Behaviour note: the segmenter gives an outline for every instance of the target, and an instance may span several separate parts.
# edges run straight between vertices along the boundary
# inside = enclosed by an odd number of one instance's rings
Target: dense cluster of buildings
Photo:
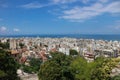
[[[30,57],[35,58],[40,58],[44,61],[46,61],[48,56],[50,56],[50,54],[48,53],[58,51],[63,53],[67,55],[70,55],[70,50],[72,49],[77,51],[78,53],[78,55],[82,56],[89,61],[93,61],[96,57],[100,56],[109,57],[119,57],[120,55],[120,42],[118,41],[109,41],[101,40],[87,39],[83,39],[67,38],[42,38],[36,37],[38,38],[0,38],[0,42],[3,43],[7,42],[8,40],[9,42],[9,47],[11,55],[18,61],[23,63],[27,61],[27,59],[32,58]]]

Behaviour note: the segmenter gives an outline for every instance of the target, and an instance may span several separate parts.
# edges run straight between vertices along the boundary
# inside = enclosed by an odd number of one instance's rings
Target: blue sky
[[[76,33],[83,34],[120,34],[120,0],[0,0],[0,34],[6,34],[4,35],[11,34],[72,34],[78,34]]]

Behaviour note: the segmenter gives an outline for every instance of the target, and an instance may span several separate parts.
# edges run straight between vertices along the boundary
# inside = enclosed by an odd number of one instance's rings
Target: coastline
[[[109,40],[116,41],[114,40],[120,41],[120,35],[118,34],[32,34],[28,35],[29,34],[25,35],[0,35],[0,38],[38,38],[36,37],[45,38],[65,38],[63,37],[70,38],[83,39],[91,39],[100,40],[104,40],[111,41]]]

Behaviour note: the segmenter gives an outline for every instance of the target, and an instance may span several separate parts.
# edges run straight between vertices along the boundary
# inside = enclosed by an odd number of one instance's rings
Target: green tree
[[[94,60],[96,61],[90,62],[88,64],[87,60],[82,57],[73,57],[65,55],[64,54],[59,52],[54,52],[56,53],[51,53],[51,55],[52,57],[47,61],[40,66],[40,69],[38,75],[40,80],[111,80],[110,74],[112,69],[113,69],[114,66],[115,68],[116,63],[120,62],[119,61],[117,58],[117,60],[109,58],[100,57],[96,59]]]
[[[43,63],[40,67],[40,69],[38,75],[40,80],[74,80],[74,78],[70,70],[70,67],[69,66],[71,63],[72,58],[71,57],[59,52],[53,52],[55,53],[51,53],[52,58],[49,60]]]
[[[0,41],[0,47],[3,49],[9,49],[9,42],[1,43]]]
[[[93,71],[92,72],[91,79],[98,80],[110,80],[111,79],[110,74],[112,69],[115,65],[115,64],[112,59],[108,58],[107,58],[100,57],[96,59],[94,63],[95,63],[95,67]]]
[[[5,77],[6,75],[6,73],[4,71],[0,70],[0,79]]]
[[[41,59],[31,58],[30,59],[29,65],[30,63],[29,67],[28,65],[23,65],[25,64],[22,65],[23,69],[24,72],[29,73],[37,73],[39,71],[41,63],[42,63],[42,60]]]
[[[25,45],[26,44],[20,43],[19,44],[20,48],[23,48]]]
[[[77,57],[72,63],[70,66],[71,66],[71,68],[72,72],[75,77],[75,80],[110,80],[111,79],[110,74],[112,69],[116,64],[113,59],[100,57],[95,60],[94,62],[90,62],[88,63],[85,59],[81,57]]]
[[[72,72],[75,78],[75,80],[90,80],[90,79],[91,75],[90,77],[91,71],[93,69],[94,63],[93,62],[89,63],[87,63],[87,61],[82,57],[76,57],[75,61],[74,59],[73,61],[71,65],[70,64]]]
[[[0,80],[16,80],[20,79],[17,77],[17,73],[16,72],[18,68],[19,67],[17,62],[9,55],[9,53],[1,49],[0,50]]]
[[[120,75],[116,75],[118,76],[114,76],[111,80],[120,80]]]
[[[78,52],[76,50],[72,49],[70,49],[70,55],[78,55]]]

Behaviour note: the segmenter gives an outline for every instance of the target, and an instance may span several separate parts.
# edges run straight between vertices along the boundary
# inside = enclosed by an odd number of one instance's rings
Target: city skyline
[[[118,0],[21,0],[1,0],[0,3],[0,34],[6,35],[10,34],[14,35],[19,34],[120,34],[120,8],[119,10],[120,1]]]

